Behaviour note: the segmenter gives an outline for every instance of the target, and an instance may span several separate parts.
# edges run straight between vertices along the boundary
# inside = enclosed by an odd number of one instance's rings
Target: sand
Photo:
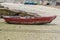
[[[2,19],[0,19],[0,40],[60,40],[60,25],[58,24],[53,23],[42,25],[27,25],[13,24],[8,24]]]
[[[0,19],[0,40],[60,40],[60,15],[58,15],[59,13],[57,14],[57,18],[49,24],[41,25],[27,25],[13,24],[8,24],[2,19]],[[51,12],[52,15],[54,13],[52,12]],[[60,9],[58,9],[59,10],[60,12]],[[56,11],[56,10],[55,9],[55,11]],[[50,13],[49,13],[49,14],[50,14]]]

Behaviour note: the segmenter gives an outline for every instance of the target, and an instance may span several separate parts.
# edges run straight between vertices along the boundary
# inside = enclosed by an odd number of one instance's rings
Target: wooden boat
[[[56,16],[43,17],[28,17],[30,16],[26,17],[16,16],[3,16],[4,20],[8,23],[21,24],[44,24],[52,22],[56,17]]]

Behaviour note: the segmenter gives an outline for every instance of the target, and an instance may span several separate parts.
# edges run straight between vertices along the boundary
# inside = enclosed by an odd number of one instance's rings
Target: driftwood
[[[17,13],[8,9],[0,9],[0,15],[14,15],[14,13]]]
[[[18,12],[13,16],[20,16],[24,17],[25,16],[36,17],[41,16],[35,13],[28,12],[22,11],[19,12]]]
[[[35,13],[28,12],[22,11],[21,10],[18,12],[13,11],[8,9],[0,9],[0,16],[4,15],[3,16],[5,15],[10,16],[23,16],[21,17],[28,16],[35,17],[40,16]]]

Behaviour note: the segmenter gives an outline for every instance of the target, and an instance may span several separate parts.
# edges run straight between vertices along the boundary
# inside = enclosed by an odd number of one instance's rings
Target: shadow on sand
[[[8,24],[11,25],[38,25],[38,26],[42,25],[45,26],[43,25],[48,26],[57,26],[59,24],[52,24],[49,23],[45,24]],[[9,23],[4,23],[7,24]]]

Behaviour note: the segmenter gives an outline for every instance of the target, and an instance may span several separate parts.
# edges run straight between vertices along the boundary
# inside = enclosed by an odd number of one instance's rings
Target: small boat
[[[15,16],[3,16],[4,20],[8,23],[21,24],[42,24],[51,23],[52,21],[53,20],[57,17],[55,16],[43,17],[27,17]]]
[[[25,4],[30,5],[37,5],[39,3],[35,2],[26,2],[23,4],[27,5]]]

